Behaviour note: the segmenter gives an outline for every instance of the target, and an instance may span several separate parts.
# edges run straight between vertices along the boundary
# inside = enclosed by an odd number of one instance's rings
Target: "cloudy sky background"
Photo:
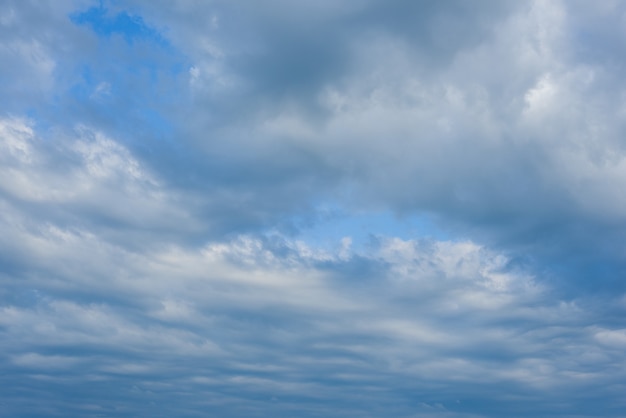
[[[623,417],[626,410],[626,91],[626,3],[618,1],[306,1],[3,0],[0,4],[0,388],[0,415],[10,417],[405,417],[409,418],[544,417]]]

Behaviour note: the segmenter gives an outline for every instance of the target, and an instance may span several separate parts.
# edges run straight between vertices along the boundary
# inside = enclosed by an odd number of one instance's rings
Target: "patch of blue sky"
[[[72,13],[69,17],[73,24],[88,28],[98,36],[98,60],[95,61],[87,56],[73,69],[67,69],[76,76],[64,100],[71,99],[70,107],[79,102],[89,105],[83,109],[75,109],[80,113],[86,113],[87,120],[106,122],[102,125],[114,129],[119,138],[129,145],[129,141],[143,141],[146,137],[164,141],[173,134],[172,125],[164,111],[174,103],[184,99],[176,87],[178,78],[188,67],[185,56],[178,50],[155,28],[147,24],[141,16],[116,7],[114,2],[100,2],[98,6]],[[126,137],[123,132],[133,132],[132,137]],[[125,60],[126,65],[116,64]],[[130,61],[126,59],[129,55],[133,57]]]
[[[429,214],[398,215],[389,210],[353,212],[335,205],[328,205],[319,208],[317,221],[301,229],[299,238],[311,245],[323,248],[334,248],[346,237],[351,239],[352,247],[355,251],[363,250],[374,238],[398,238],[406,240],[414,239],[454,240],[459,238],[439,227],[435,219]]]
[[[114,14],[101,2],[99,6],[93,7],[85,11],[71,14],[70,18],[72,22],[78,25],[88,25],[98,36],[107,37],[116,34],[120,35],[130,44],[137,40],[147,40],[158,44],[162,46],[167,46],[168,44],[165,38],[155,29],[147,25],[141,16],[134,15],[124,11]]]

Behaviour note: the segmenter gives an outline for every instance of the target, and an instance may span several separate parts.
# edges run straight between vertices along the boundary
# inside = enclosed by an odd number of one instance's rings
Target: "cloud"
[[[405,1],[307,2],[149,2],[129,0],[122,2],[8,2],[0,7],[0,55],[3,59],[0,113],[0,338],[3,343],[0,413],[9,416],[359,416],[368,417],[622,416],[624,382],[624,209],[623,84],[621,73],[623,7],[614,2],[593,7],[581,2],[454,2],[432,4]]]
[[[497,10],[477,7],[459,28],[445,30],[459,20],[464,7],[411,5],[398,2],[386,9],[377,3],[360,3],[356,11],[320,4],[307,21],[310,26],[298,24],[298,14],[269,8],[256,15],[248,5],[234,17],[247,20],[246,30],[234,35],[223,25],[184,39],[184,47],[198,64],[192,68],[191,87],[196,93],[198,118],[188,117],[186,135],[212,160],[228,158],[229,187],[241,187],[265,215],[260,222],[277,223],[268,213],[284,213],[275,203],[283,201],[287,212],[314,199],[335,199],[347,206],[385,208],[400,214],[435,213],[445,226],[509,250],[532,251],[542,264],[563,265],[572,254],[585,261],[566,271],[568,275],[596,273],[607,263],[622,271],[623,265],[621,192],[623,151],[618,139],[622,131],[620,79],[606,54],[589,60],[577,43],[583,27],[591,32],[580,5],[536,1],[523,6],[506,5]],[[415,16],[414,6],[428,25],[414,32],[398,16]],[[193,47],[199,42],[209,42],[222,52],[218,56]],[[317,17],[330,25],[323,33],[313,30]],[[613,13],[599,8],[590,20]],[[232,16],[220,7],[207,6],[219,15]],[[290,67],[290,59],[303,65],[303,70]],[[258,37],[257,43],[249,41],[248,30]],[[616,283],[614,278],[604,276],[599,282]],[[202,75],[205,64],[211,66],[210,75]],[[303,78],[305,91],[298,87],[298,77]],[[230,44],[219,47],[223,36]],[[262,44],[251,51],[242,47]]]
[[[11,379],[12,396],[3,400],[6,413],[84,414],[93,409],[116,415],[133,414],[146,407],[158,417],[180,411],[186,417],[210,411],[228,416],[255,416],[262,413],[289,414],[379,415],[388,408],[407,416],[409,410],[420,416],[482,416],[533,402],[535,411],[553,410],[570,392],[585,393],[574,405],[606,403],[606,394],[597,388],[612,387],[625,377],[614,365],[625,360],[619,348],[623,329],[596,325],[601,308],[585,301],[553,300],[550,290],[529,273],[514,266],[507,256],[470,241],[411,240],[379,237],[360,253],[350,249],[345,239],[341,251],[311,247],[304,242],[278,235],[244,236],[192,245],[174,238],[164,223],[151,227],[151,211],[157,219],[171,218],[167,211],[186,206],[165,197],[173,194],[156,174],[152,174],[122,145],[82,126],[74,135],[49,146],[24,120],[10,119],[2,123],[6,182],[24,179],[19,190],[3,188],[3,253],[12,256],[4,261],[2,331],[5,344],[5,379]],[[105,207],[110,200],[141,211],[142,217],[120,215],[120,226],[84,225],[85,219],[96,218],[101,211],[115,217],[115,209]],[[135,229],[148,228],[157,244],[139,246],[106,231],[115,227],[131,237]],[[496,384],[515,399],[500,406],[489,403]],[[56,207],[76,216],[71,222],[64,216],[41,217],[40,211]],[[81,213],[78,209],[93,195],[100,196],[99,208]],[[40,385],[54,402],[29,393]],[[48,410],[24,403],[36,396]],[[357,263],[363,276],[355,276],[348,266]],[[50,162],[65,158],[63,171]],[[57,190],[56,183],[65,184],[72,193]],[[187,235],[179,223],[175,234]],[[606,405],[607,414],[619,404]],[[190,223],[202,221],[188,214]]]

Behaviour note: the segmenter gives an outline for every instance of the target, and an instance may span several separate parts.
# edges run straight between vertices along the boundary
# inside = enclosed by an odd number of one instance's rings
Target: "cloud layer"
[[[1,415],[20,417],[62,416],[379,417],[620,417],[625,409],[626,290],[624,286],[624,96],[622,73],[624,7],[620,3],[548,2],[450,2],[370,1],[262,2],[94,2],[69,0],[60,2],[5,2],[0,9],[0,89],[5,98],[0,105],[0,323]]]

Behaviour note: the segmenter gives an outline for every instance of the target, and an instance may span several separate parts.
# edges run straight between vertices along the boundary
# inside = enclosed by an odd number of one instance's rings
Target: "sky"
[[[626,15],[626,2],[609,0],[441,1],[404,0],[0,0],[0,417],[220,417],[576,418],[626,416]]]

